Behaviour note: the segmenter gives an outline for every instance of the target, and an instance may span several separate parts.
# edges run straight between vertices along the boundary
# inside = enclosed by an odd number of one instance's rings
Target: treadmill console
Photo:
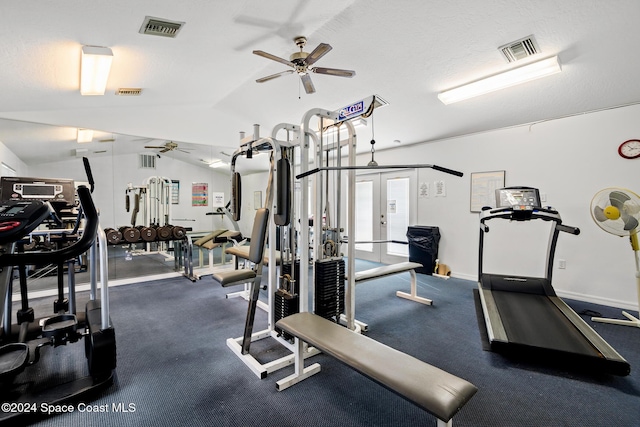
[[[514,210],[532,210],[535,208],[540,208],[541,204],[539,190],[535,188],[527,187],[506,187],[508,188],[496,189],[496,200],[498,204],[497,208],[511,208]]]

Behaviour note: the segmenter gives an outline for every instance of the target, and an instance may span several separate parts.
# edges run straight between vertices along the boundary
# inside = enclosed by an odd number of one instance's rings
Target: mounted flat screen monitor
[[[506,187],[508,188],[496,189],[496,200],[498,204],[497,208],[506,208],[510,207],[514,209],[525,210],[530,210],[541,207],[540,195],[538,189],[529,187]]]

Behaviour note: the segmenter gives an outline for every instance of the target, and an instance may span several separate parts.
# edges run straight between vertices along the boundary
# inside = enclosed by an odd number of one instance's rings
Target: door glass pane
[[[361,181],[356,183],[355,219],[355,241],[369,241],[373,240],[373,181]],[[373,243],[362,243],[355,245],[355,249],[369,252],[373,251]]]
[[[394,178],[387,180],[387,205],[386,209],[387,215],[387,240],[395,240],[406,241],[406,234],[409,223],[409,198],[410,178]],[[388,255],[408,256],[408,245],[393,243],[386,244]]]

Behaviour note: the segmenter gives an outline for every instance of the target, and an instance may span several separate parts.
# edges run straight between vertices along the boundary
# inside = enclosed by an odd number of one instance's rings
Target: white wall
[[[15,170],[18,176],[25,176],[27,169],[27,165],[21,160],[0,141],[0,161]]]
[[[434,164],[464,172],[464,177],[460,178],[427,169],[419,169],[418,182],[430,182],[432,196],[418,199],[418,224],[439,226],[442,236],[438,257],[451,267],[454,276],[477,280],[479,226],[477,213],[470,213],[470,172],[506,170],[506,186],[519,185],[537,187],[546,197],[546,203],[559,211],[565,224],[579,227],[582,233],[577,236],[562,233],[558,243],[554,273],[554,286],[559,295],[637,310],[634,256],[628,240],[604,232],[592,220],[589,209],[592,198],[600,190],[607,187],[624,187],[640,194],[640,160],[626,160],[617,155],[618,145],[626,140],[640,138],[640,105],[592,113],[529,125],[451,139],[408,146],[375,153],[379,164],[403,164],[409,159],[416,163]],[[502,264],[518,265],[518,255],[526,254],[526,246],[519,245],[517,234],[503,239]],[[445,180],[447,197],[433,197],[433,180]],[[557,259],[566,259],[566,269],[557,269]],[[531,257],[544,258],[544,253],[537,250],[530,252]],[[368,156],[359,156],[357,164],[365,164]],[[546,242],[548,235],[543,232],[541,237]]]
[[[90,162],[95,184],[94,201],[101,214],[101,224],[103,228],[130,225],[131,213],[126,213],[125,202],[125,190],[128,184],[142,185],[149,176],[160,176],[180,181],[180,191],[179,204],[171,205],[173,224],[191,228],[196,231],[209,231],[221,228],[231,228],[230,223],[219,215],[205,215],[215,210],[211,205],[211,193],[216,192],[223,192],[225,196],[225,203],[229,200],[230,184],[228,174],[217,172],[213,169],[194,166],[166,156],[157,159],[156,169],[139,169],[137,155],[122,155],[122,156],[90,158]],[[28,176],[71,178],[77,181],[86,181],[82,158],[73,158],[68,161],[44,164],[29,170]],[[191,207],[192,183],[207,183],[209,187],[209,207]],[[143,224],[142,216],[138,216],[137,224]]]

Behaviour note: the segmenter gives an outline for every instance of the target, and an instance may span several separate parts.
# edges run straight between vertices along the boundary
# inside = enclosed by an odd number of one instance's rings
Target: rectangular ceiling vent
[[[142,169],[155,169],[156,167],[156,155],[154,154],[140,154],[139,157],[139,168]]]
[[[532,35],[522,39],[509,43],[498,48],[507,61],[508,62],[514,62],[536,54],[540,52],[540,50],[533,36]]]
[[[140,96],[142,92],[142,88],[120,88],[116,90],[116,95],[123,96]]]
[[[140,29],[139,33],[143,34],[166,37],[175,38],[180,30],[184,26],[185,22],[165,20],[165,19],[146,16]]]

